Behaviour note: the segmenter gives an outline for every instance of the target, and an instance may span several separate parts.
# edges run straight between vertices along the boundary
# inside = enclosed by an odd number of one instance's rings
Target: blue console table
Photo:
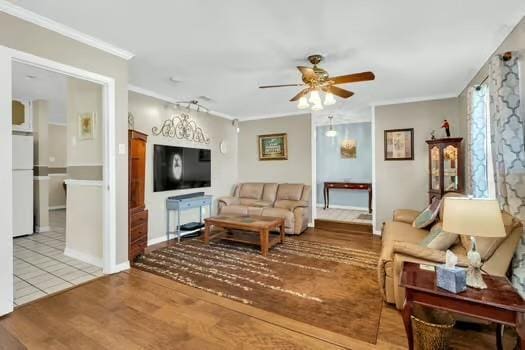
[[[169,198],[166,200],[167,218],[167,238],[169,242],[171,232],[169,231],[170,225],[170,211],[177,211],[177,222],[176,229],[175,233],[179,242],[180,242],[181,233],[180,226],[181,226],[180,221],[181,212],[190,209],[199,208],[199,220],[201,224],[203,219],[202,214],[202,207],[208,206],[210,215],[211,215],[212,203],[212,195],[201,195],[203,196],[198,196],[186,198]]]

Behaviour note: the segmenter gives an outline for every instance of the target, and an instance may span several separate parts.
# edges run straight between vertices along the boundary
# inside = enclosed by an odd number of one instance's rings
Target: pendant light
[[[336,102],[334,95],[330,92],[327,92],[325,96],[324,105],[327,106],[334,105]]]
[[[298,105],[297,104],[298,109],[307,109],[311,106],[309,104],[306,96],[302,96],[299,100]]]
[[[329,130],[326,131],[325,136],[330,137],[335,137],[337,135],[337,131],[333,129],[333,116],[328,116],[330,123]]]

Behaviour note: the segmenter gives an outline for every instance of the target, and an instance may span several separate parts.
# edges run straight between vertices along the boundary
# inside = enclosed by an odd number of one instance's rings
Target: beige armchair
[[[383,229],[382,238],[382,248],[378,268],[378,278],[384,300],[389,303],[395,304],[399,310],[403,307],[405,296],[404,288],[399,287],[401,273],[405,262],[412,262],[430,265],[436,265],[445,263],[445,251],[427,248],[419,245],[420,241],[428,235],[429,231],[412,227],[412,223],[419,212],[412,210],[395,210],[393,217],[393,221],[386,223]],[[484,261],[483,270],[492,275],[505,276],[508,269],[522,233],[522,226],[520,221],[503,211],[503,219],[507,235],[503,240],[492,242],[498,247],[481,257]],[[466,267],[468,263],[465,242],[459,239],[450,249],[458,256],[458,265]]]
[[[241,183],[236,186],[233,196],[219,198],[219,214],[250,215],[255,215],[279,217],[285,219],[285,232],[288,234],[299,234],[306,230],[309,219],[311,190],[309,186],[301,184],[254,183]]]

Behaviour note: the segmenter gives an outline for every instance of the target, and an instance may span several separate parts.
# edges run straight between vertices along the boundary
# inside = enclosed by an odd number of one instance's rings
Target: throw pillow
[[[434,222],[439,212],[440,204],[441,204],[441,200],[434,198],[429,206],[425,209],[417,216],[412,225],[414,227],[420,229],[424,228],[428,226]]]
[[[433,249],[444,251],[451,247],[458,239],[458,235],[456,234],[445,231],[442,228],[442,223],[436,223],[432,228],[429,233],[418,245],[426,247]]]

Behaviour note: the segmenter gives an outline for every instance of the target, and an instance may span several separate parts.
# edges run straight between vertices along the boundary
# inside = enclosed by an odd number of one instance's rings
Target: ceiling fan
[[[376,76],[371,72],[365,72],[340,76],[330,77],[327,71],[317,65],[325,58],[319,54],[315,54],[307,57],[308,61],[314,66],[310,67],[298,66],[297,69],[301,72],[303,84],[294,84],[274,85],[260,86],[260,88],[269,88],[299,86],[307,86],[290,100],[292,102],[299,101],[298,106],[299,109],[305,109],[310,107],[315,111],[323,109],[323,105],[328,106],[336,103],[334,95],[345,99],[351,97],[354,93],[339,87],[335,85],[374,80]],[[321,101],[320,92],[325,92],[325,102]]]

